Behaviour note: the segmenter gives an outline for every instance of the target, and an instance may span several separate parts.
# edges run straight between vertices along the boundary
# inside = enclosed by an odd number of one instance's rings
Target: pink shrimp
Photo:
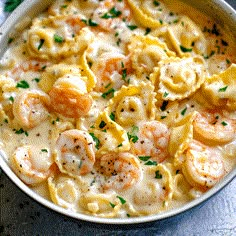
[[[135,155],[142,156],[148,156],[159,163],[163,162],[167,157],[168,155],[168,147],[170,132],[167,126],[158,121],[150,121],[146,122],[142,122],[137,126],[139,130],[138,131],[137,135],[138,139],[136,143],[131,142],[132,147],[132,151]]]

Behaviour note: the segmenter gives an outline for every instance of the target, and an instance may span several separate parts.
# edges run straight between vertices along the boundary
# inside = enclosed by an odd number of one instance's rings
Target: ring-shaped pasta
[[[189,113],[185,118],[180,121],[178,125],[171,128],[170,138],[169,145],[168,149],[170,154],[174,159],[174,164],[177,168],[181,168],[181,166],[184,161],[184,156],[182,155],[186,149],[187,149],[190,142],[192,141],[193,137],[193,122],[195,118],[197,113],[193,112],[194,113]]]
[[[119,125],[111,119],[111,114],[109,114],[105,111],[98,116],[98,117],[95,123],[92,128],[90,128],[89,132],[90,134],[93,138],[96,143],[97,153],[98,155],[107,153],[108,152],[117,152],[128,151],[130,148],[130,144],[125,130]]]
[[[185,56],[190,54],[194,52],[195,54],[204,55],[206,54],[206,40],[202,31],[189,17],[185,16],[181,17],[181,18],[177,24],[170,26],[169,26],[167,31],[170,39],[177,53],[181,56]]]
[[[107,194],[109,193],[104,194],[102,193],[96,194],[98,193],[90,193],[82,194],[79,200],[79,205],[86,214],[88,214],[96,216],[108,218],[112,218],[117,217],[122,206],[122,204],[115,193],[111,192],[111,193]]]
[[[192,57],[188,58],[169,58],[162,61],[158,64],[160,69],[159,74],[159,87],[158,94],[159,92],[164,100],[178,100],[183,99],[189,96],[195,92],[203,84],[205,80],[206,72],[205,66],[203,58],[199,57]]]
[[[59,173],[58,175],[51,177],[48,178],[48,187],[51,199],[54,203],[58,205],[71,211],[77,211],[78,207],[78,203],[81,193],[80,184],[81,184],[79,180],[71,177],[67,175]]]
[[[149,82],[147,83],[141,82],[139,86],[131,85],[127,86],[123,86],[115,95],[111,100],[108,106],[107,110],[109,114],[114,113],[116,118],[116,122],[122,126],[132,126],[140,120],[144,120],[148,119],[153,120],[155,117],[155,113],[156,109],[155,104],[156,100],[155,97],[154,86]]]
[[[172,198],[174,189],[173,186],[173,179],[170,170],[163,164],[159,164],[155,167],[149,167],[146,171],[149,178],[148,179],[146,185],[141,188],[137,187],[133,197],[134,208],[140,213],[145,215],[150,214],[154,214],[165,210],[168,206]]]
[[[232,110],[236,109],[236,99],[235,95],[236,87],[236,76],[235,78],[236,70],[236,64],[232,64],[229,68],[219,74],[215,75],[211,77],[207,78],[201,89],[204,96],[205,97],[210,100],[211,104],[212,104],[218,107],[223,107]]]
[[[157,38],[149,35],[148,36],[144,36],[138,35],[140,36],[134,36],[131,38],[131,42],[128,47],[129,50],[131,54],[132,67],[133,67],[137,74],[137,77],[148,76],[158,64],[159,61],[166,59],[171,56],[175,56],[175,53],[169,50],[166,44],[162,42]]]
[[[137,1],[135,0],[127,0],[128,3],[130,7],[133,12],[134,15],[133,16],[137,22],[141,25],[145,27],[149,27],[153,28],[160,27],[162,25],[160,21],[155,19],[150,16],[149,16],[144,12],[141,10],[139,5]]]

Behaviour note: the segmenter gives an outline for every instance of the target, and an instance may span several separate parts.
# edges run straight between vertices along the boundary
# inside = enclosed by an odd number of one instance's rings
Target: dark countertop
[[[179,215],[165,220],[136,225],[123,225],[125,226],[96,224],[73,219],[64,216],[54,212],[37,203],[16,187],[0,169],[0,235],[99,235],[162,235],[172,235],[216,236],[231,236],[236,235],[236,178],[227,186],[217,194],[204,203],[197,207]],[[226,0],[235,8],[236,8],[236,0]],[[0,13],[2,9],[5,0],[0,0]],[[0,14],[0,23],[5,19],[5,15]]]

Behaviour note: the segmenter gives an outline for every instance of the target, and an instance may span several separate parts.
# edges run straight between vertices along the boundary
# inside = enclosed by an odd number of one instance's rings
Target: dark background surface
[[[54,212],[44,207],[33,200],[19,190],[0,169],[0,235],[89,235],[172,235],[186,235],[213,236],[217,235],[232,236],[236,235],[236,178],[232,182],[216,195],[203,204],[189,211],[165,220],[136,225],[123,225],[125,226],[97,224],[86,222],[69,218]],[[227,0],[227,2],[236,9],[236,0]],[[6,16],[1,13],[0,18],[0,23],[3,22]],[[0,0],[0,10],[2,13],[2,8],[5,0]]]

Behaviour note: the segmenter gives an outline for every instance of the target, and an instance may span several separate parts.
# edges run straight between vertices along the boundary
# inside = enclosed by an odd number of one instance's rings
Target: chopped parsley
[[[227,126],[228,124],[224,121],[220,123],[224,126]]]
[[[186,52],[192,52],[192,48],[187,48],[181,45],[180,46],[181,51],[185,53]]]
[[[147,161],[152,157],[150,156],[138,156],[139,159],[143,161]]]
[[[14,102],[14,97],[10,96],[9,99],[11,102]]]
[[[38,49],[39,51],[42,47],[45,41],[44,39],[40,39],[38,47]]]
[[[147,27],[145,31],[145,34],[143,35],[146,35],[150,33],[151,32],[151,28]]]
[[[23,133],[27,136],[28,136],[28,132],[24,130],[23,129],[23,128],[18,129],[20,130],[14,130],[16,129],[12,130],[15,131],[15,134],[23,134]]]
[[[120,201],[122,205],[126,203],[126,200],[119,196],[116,197],[120,200]]]
[[[101,95],[103,98],[107,98],[110,94],[112,98],[114,96],[114,92],[115,92],[114,88],[112,88],[110,89],[106,92],[105,92]]]
[[[102,16],[101,17],[101,18],[106,19],[119,17],[122,13],[122,12],[118,10],[114,7],[112,8],[106,13]]]
[[[153,2],[154,7],[155,6],[159,6],[160,4],[161,3],[155,0]]]
[[[168,116],[161,116],[161,119],[164,119]]]
[[[158,169],[155,173],[155,178],[158,179],[162,179],[162,173],[161,175],[159,170]]]
[[[42,152],[48,153],[48,150],[46,149],[41,149],[41,153]]]
[[[136,25],[127,25],[127,26],[130,30],[134,30],[138,28],[138,26]]]
[[[12,43],[14,40],[14,38],[9,38],[8,40],[8,44]]]
[[[96,149],[99,149],[100,144],[100,140],[93,134],[95,133],[89,133],[93,139],[94,140]]]
[[[14,11],[17,7],[19,5],[24,1],[22,0],[8,0],[5,2],[4,11],[6,12],[10,12]]]
[[[228,86],[226,86],[221,88],[217,91],[220,92],[225,92],[227,90]]]
[[[150,160],[146,162],[145,165],[152,165],[156,166],[157,164],[157,162],[156,161],[152,161]]]
[[[160,108],[162,110],[160,111],[165,111],[168,104],[168,101],[163,101],[163,102]]]
[[[164,92],[164,93],[163,97],[165,98],[170,94],[168,92]]]
[[[98,26],[98,24],[96,22],[92,21],[92,19],[87,20],[85,19],[80,20],[85,23],[85,24],[89,26],[94,27]]]
[[[187,110],[187,107],[186,107],[181,111],[181,115],[184,116]]]
[[[109,203],[112,208],[116,207],[114,206],[116,205],[110,202]]]
[[[30,87],[27,81],[23,80],[22,80],[18,82],[16,86],[17,88],[21,88],[25,89]]]
[[[132,129],[131,132],[127,132],[128,139],[134,143],[136,143],[137,142],[139,138],[138,138],[137,134],[139,130],[139,128],[138,127],[134,125],[133,127],[132,125]]]
[[[55,34],[54,34],[54,41],[57,43],[61,43],[65,40],[64,39],[62,36]]]
[[[41,80],[39,78],[35,78],[31,80],[34,81],[37,83]]]
[[[109,116],[112,121],[115,121],[115,113],[113,112],[111,112]]]
[[[106,125],[106,123],[102,120],[99,125],[100,130],[101,129],[105,127]]]

